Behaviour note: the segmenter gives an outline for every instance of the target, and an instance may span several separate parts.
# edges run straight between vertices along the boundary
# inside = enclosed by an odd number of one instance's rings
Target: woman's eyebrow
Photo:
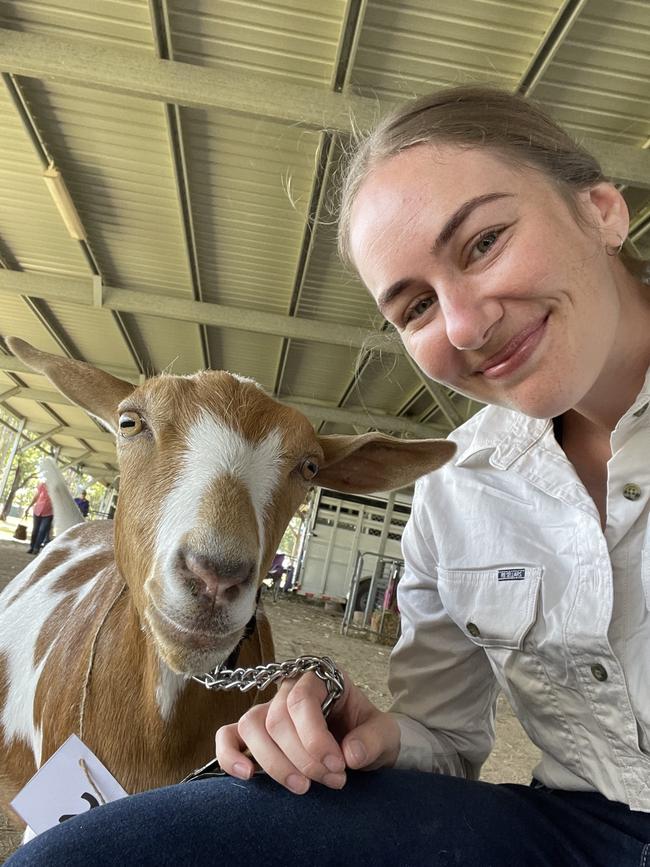
[[[490,202],[507,197],[512,197],[515,194],[495,192],[475,197],[463,203],[450,217],[446,222],[438,235],[431,248],[431,254],[439,253],[451,240],[454,234],[475,209]],[[379,311],[386,317],[386,309],[394,299],[400,295],[412,282],[412,278],[405,278],[396,282],[380,293],[376,302]]]
[[[495,192],[475,197],[462,204],[451,216],[444,225],[433,244],[431,250],[432,253],[439,253],[451,240],[453,236],[458,229],[474,210],[482,205],[504,197],[512,197],[513,194]]]
[[[400,280],[393,284],[381,293],[378,297],[376,303],[379,310],[385,318],[388,318],[386,314],[386,309],[395,298],[400,295],[402,291],[408,287],[412,281],[411,278],[406,278]]]

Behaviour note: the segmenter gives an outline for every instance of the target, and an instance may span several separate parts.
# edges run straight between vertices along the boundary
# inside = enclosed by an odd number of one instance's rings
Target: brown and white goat
[[[45,374],[62,393],[116,431],[121,478],[116,520],[81,524],[58,536],[0,595],[0,801],[4,806],[72,732],[80,736],[129,793],[173,783],[214,755],[214,730],[236,719],[257,699],[252,694],[210,692],[189,678],[222,663],[239,643],[255,611],[257,591],[287,524],[317,474],[318,484],[340,491],[369,492],[402,486],[450,459],[455,446],[444,441],[408,441],[373,433],[359,436],[318,436],[305,416],[269,398],[255,382],[220,371],[204,371],[191,376],[161,376],[136,387],[85,364],[40,352],[20,339],[8,339],[12,351],[35,370]],[[268,622],[260,611],[255,630],[240,646],[238,665],[249,666],[273,660],[273,646]]]

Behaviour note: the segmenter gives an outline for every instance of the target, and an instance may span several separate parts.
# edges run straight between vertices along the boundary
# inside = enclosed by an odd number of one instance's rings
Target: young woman
[[[93,812],[33,841],[10,864],[121,864],[199,864],[211,857],[225,864],[322,864],[630,867],[650,863],[650,294],[641,264],[621,253],[629,226],[625,201],[594,160],[531,104],[500,91],[471,87],[437,92],[387,118],[358,149],[347,171],[340,222],[340,246],[422,370],[432,378],[489,406],[451,435],[459,449],[452,463],[419,483],[403,546],[407,567],[399,595],[403,634],[391,662],[392,712],[379,712],[351,682],[326,723],[319,710],[325,689],[312,674],[284,684],[274,699],[217,733],[217,756],[231,777],[146,793]],[[530,787],[477,781],[493,742],[495,700],[502,688],[542,756]],[[254,777],[251,754],[268,775]]]

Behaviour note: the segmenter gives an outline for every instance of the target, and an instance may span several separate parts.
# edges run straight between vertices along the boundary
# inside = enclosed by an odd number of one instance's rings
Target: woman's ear
[[[627,204],[623,196],[615,186],[608,182],[602,182],[595,185],[585,192],[583,202],[606,247],[615,249],[620,247],[628,236],[630,218]]]

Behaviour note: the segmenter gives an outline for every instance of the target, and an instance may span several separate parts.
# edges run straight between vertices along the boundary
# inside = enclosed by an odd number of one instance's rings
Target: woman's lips
[[[495,379],[506,376],[514,372],[528,360],[539,344],[545,332],[548,315],[536,323],[525,329],[508,342],[500,351],[485,362],[478,372],[489,379]]]

